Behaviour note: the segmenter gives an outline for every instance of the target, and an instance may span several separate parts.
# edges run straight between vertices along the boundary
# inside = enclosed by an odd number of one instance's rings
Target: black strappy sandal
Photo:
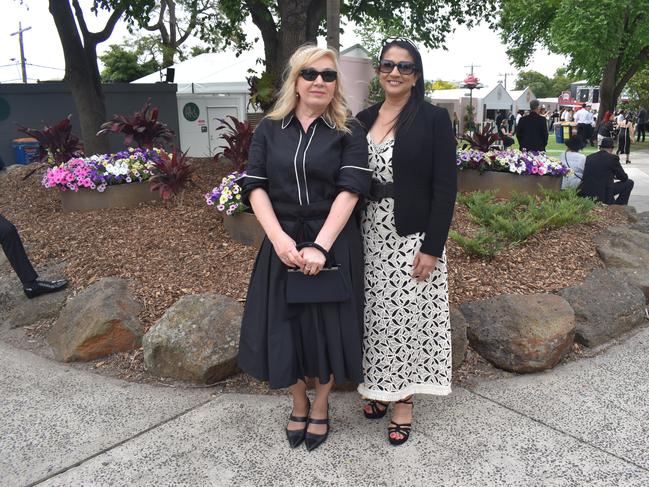
[[[390,421],[390,425],[388,428],[388,438],[390,443],[394,446],[398,446],[406,442],[409,438],[411,431],[411,423],[405,423],[399,424],[393,421]],[[402,400],[396,401],[397,403],[410,404],[414,409],[414,404],[412,400],[412,395],[407,398]],[[393,438],[392,435],[393,433],[397,433],[402,436],[399,438]]]
[[[305,423],[304,428],[296,430],[290,430],[286,426],[286,433],[289,444],[292,448],[296,448],[304,441],[308,424],[308,416],[310,409],[310,402],[307,397],[308,405],[307,412],[307,416],[301,417],[295,416],[291,414],[288,421],[300,423]]]
[[[366,410],[364,406],[363,411],[364,414],[367,419],[379,419],[383,418],[386,414],[389,407],[390,402],[384,402],[376,400],[371,400],[365,405],[370,405],[371,411],[369,414]],[[383,408],[380,408],[379,405],[383,406]]]

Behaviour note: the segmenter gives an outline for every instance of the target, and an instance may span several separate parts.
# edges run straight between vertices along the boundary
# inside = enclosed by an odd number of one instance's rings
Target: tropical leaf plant
[[[51,166],[59,165],[66,162],[73,157],[83,157],[83,147],[79,138],[72,133],[71,114],[66,117],[52,126],[45,125],[42,130],[18,126],[19,131],[37,140],[40,145],[38,156],[38,161],[47,163]]]
[[[160,156],[160,160],[155,162],[156,169],[155,173],[150,180],[150,190],[158,192],[164,201],[181,194],[181,198],[179,204],[181,207],[185,188],[190,182],[194,168],[189,164],[187,156],[187,151],[180,153],[175,147],[171,153],[161,152]]]
[[[498,134],[493,132],[491,123],[486,123],[482,128],[477,130],[472,133],[464,133],[458,140],[465,142],[464,147],[471,146],[469,147],[486,153],[500,138]]]
[[[121,133],[125,135],[124,144],[128,146],[134,144],[138,147],[146,149],[152,149],[155,144],[159,144],[170,143],[174,140],[175,134],[167,125],[159,120],[159,108],[151,106],[150,99],[147,100],[140,110],[136,111],[132,116],[120,115],[114,115],[113,118],[101,125],[101,129],[96,135],[100,135],[111,132],[114,133]]]
[[[225,119],[218,119],[221,124],[216,130],[227,129],[221,136],[225,141],[227,145],[220,146],[223,150],[214,156],[215,162],[219,162],[220,158],[225,158],[231,161],[234,165],[236,171],[243,172],[249,156],[249,151],[253,133],[252,127],[248,121],[240,121],[235,117],[230,115]],[[228,122],[227,118],[232,121]]]
[[[273,106],[276,100],[276,95],[274,83],[275,79],[271,73],[267,71],[260,76],[254,74],[247,78],[247,81],[249,85],[249,106],[252,106],[260,110],[265,113]],[[255,71],[249,70],[253,73]]]

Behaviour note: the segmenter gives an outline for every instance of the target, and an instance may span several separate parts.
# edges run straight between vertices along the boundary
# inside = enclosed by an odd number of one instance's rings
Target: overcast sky
[[[24,35],[25,54],[27,62],[27,75],[30,81],[50,79],[60,79],[63,75],[64,61],[60,42],[51,16],[47,8],[48,0],[26,0],[27,5],[21,5],[18,0],[0,0],[0,5],[5,7],[2,12],[3,20],[0,24],[0,83],[21,82],[21,74],[18,62],[20,58],[18,37],[9,35],[18,30],[19,21],[24,27],[32,27]],[[475,73],[485,85],[490,86],[503,79],[502,73],[509,73],[507,84],[511,90],[517,70],[511,66],[506,53],[506,49],[497,36],[485,24],[471,30],[462,27],[448,37],[447,50],[422,51],[425,78],[458,81],[463,79],[469,71],[468,65],[476,64]],[[549,76],[553,75],[556,69],[565,63],[565,58],[540,51],[531,61],[527,69],[533,69]],[[120,22],[109,40],[98,47],[99,54],[104,52],[110,44],[122,42],[127,35],[124,23]],[[106,16],[95,17],[87,10],[86,20],[91,30],[98,30],[103,26]],[[341,40],[343,49],[358,42],[349,25]],[[256,48],[263,58],[263,47],[260,42]],[[88,7],[92,2],[85,0],[81,4]],[[260,36],[253,25],[255,36]]]

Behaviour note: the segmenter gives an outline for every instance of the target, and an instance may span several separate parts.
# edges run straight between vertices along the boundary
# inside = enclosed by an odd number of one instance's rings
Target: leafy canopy
[[[537,47],[544,47],[557,54],[565,55],[569,61],[568,70],[593,82],[599,82],[605,65],[609,60],[614,59],[623,51],[623,56],[619,63],[619,72],[625,72],[637,65],[646,63],[649,55],[649,11],[646,0],[582,0],[578,2],[566,0],[501,0],[498,24],[503,42],[508,45],[508,54],[517,67],[526,66]]]

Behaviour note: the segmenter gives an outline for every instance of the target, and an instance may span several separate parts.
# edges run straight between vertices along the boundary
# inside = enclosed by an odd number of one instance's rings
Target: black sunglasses
[[[318,71],[312,68],[309,68],[300,70],[300,76],[307,81],[315,81],[319,75],[321,76],[323,81],[327,83],[334,82],[337,78],[337,72],[333,70]]]
[[[417,69],[415,63],[403,61],[398,63],[388,60],[382,60],[379,64],[379,71],[387,74],[392,72],[395,66],[396,66],[400,74],[407,75],[413,74]]]

